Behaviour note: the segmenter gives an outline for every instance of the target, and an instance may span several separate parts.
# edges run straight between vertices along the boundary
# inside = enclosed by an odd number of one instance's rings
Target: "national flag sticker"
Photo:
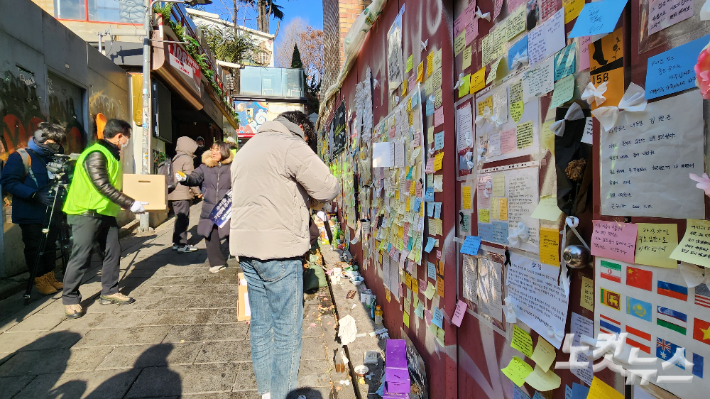
[[[600,332],[606,334],[612,335],[621,333],[620,323],[610,317],[600,314]]]
[[[621,265],[616,263],[605,260],[601,260],[600,277],[605,279],[619,283],[621,282]]]
[[[635,347],[648,354],[651,354],[651,348],[650,350],[651,340],[651,335],[636,328],[627,325],[624,330],[628,333],[626,343]]]
[[[664,327],[677,332],[681,334],[686,335],[687,323],[687,317],[684,313],[668,308],[660,306],[657,306],[657,313],[656,317],[657,321],[657,325]]]
[[[652,322],[652,304],[627,296],[626,301],[627,308],[626,313],[630,315],[634,316],[645,321]]]
[[[659,295],[663,295],[683,301],[687,301],[688,291],[687,287],[682,286],[659,280],[657,282],[657,292]]]
[[[693,354],[693,365],[692,372],[694,376],[701,378],[703,378],[704,370],[704,357],[698,354],[694,353]]]
[[[620,311],[620,294],[617,293],[604,288],[600,288],[600,299],[601,303],[618,311]]]
[[[656,356],[664,361],[671,359],[675,354],[679,346],[678,346],[667,340],[663,339],[659,337],[656,342]],[[676,363],[675,365],[681,369],[686,370],[683,364]]]
[[[699,319],[694,317],[693,334],[693,338],[696,340],[704,343],[710,345],[710,323],[704,320]]]
[[[695,305],[702,306],[700,307],[710,308],[710,289],[707,285],[703,283],[695,287]]]
[[[630,266],[627,266],[626,271],[626,285],[648,291],[652,291],[653,273],[652,271]]]

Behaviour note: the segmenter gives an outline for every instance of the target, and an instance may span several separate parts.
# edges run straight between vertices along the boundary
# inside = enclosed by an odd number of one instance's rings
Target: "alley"
[[[179,254],[171,249],[174,217],[156,229],[155,234],[148,237],[130,236],[122,240],[120,291],[136,298],[136,303],[128,306],[100,305],[97,300],[100,289],[99,263],[96,259],[81,289],[87,313],[82,319],[65,320],[60,294],[38,299],[25,307],[19,294],[0,302],[0,392],[0,399],[53,397],[76,398],[134,398],[161,397],[258,398],[249,345],[249,325],[236,319],[237,281],[238,266],[234,259],[230,259],[228,268],[218,274],[208,274],[203,241],[197,244],[198,237],[193,227],[191,240],[200,250],[193,253]],[[346,398],[355,397],[351,386],[340,387],[338,380],[350,378],[345,374],[336,376],[330,359],[335,347],[335,321],[327,288],[322,288],[317,298],[305,302],[303,352],[299,378],[299,390],[292,396],[322,399],[333,397]],[[191,227],[198,221],[200,203],[191,212]]]

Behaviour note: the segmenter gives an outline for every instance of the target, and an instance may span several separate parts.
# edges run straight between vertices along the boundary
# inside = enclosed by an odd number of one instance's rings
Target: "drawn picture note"
[[[691,17],[694,15],[694,0],[649,0],[648,27],[648,35],[650,35]]]
[[[577,44],[573,43],[566,47],[562,50],[555,54],[555,82],[569,75],[574,73],[576,70],[576,45]]]
[[[677,261],[670,258],[671,253],[678,245],[677,224],[659,224],[637,223],[638,230],[636,246],[635,263],[652,266],[671,268],[677,268]]]
[[[697,87],[695,85],[696,75],[694,69],[698,56],[703,48],[710,39],[710,34],[706,36],[649,58],[646,77],[646,99],[648,100]]]
[[[604,0],[586,4],[579,15],[575,24],[569,35],[570,38],[603,34],[612,32],[628,0]]]
[[[529,70],[524,73],[522,81],[523,85],[523,101],[527,103],[536,97],[544,95],[554,90],[554,57],[550,57],[535,68]]]
[[[533,66],[541,62],[554,54],[565,46],[564,21],[564,10],[560,9],[550,18],[530,31],[528,35],[528,55],[530,59],[530,65]]]
[[[674,259],[706,267],[710,267],[710,221],[703,220],[689,219],[685,233],[681,242],[673,251],[670,257]]]
[[[703,142],[702,98],[698,90],[693,90],[668,99],[650,103],[643,112],[621,112],[615,127],[601,134],[601,210],[603,215],[657,217],[680,219],[705,219],[704,192],[695,188],[696,183],[688,178],[689,173],[702,174],[704,166],[703,147],[695,144]]]
[[[631,263],[634,263],[634,257],[637,233],[638,228],[636,224],[593,220],[594,227],[591,242],[591,254],[595,256],[599,256],[618,260]]]

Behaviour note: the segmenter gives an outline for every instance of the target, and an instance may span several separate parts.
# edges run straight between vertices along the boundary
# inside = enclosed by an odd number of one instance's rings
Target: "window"
[[[57,19],[65,19],[104,22],[128,23],[139,24],[143,22],[144,15],[145,11],[143,5],[142,0],[55,0],[55,15]]]

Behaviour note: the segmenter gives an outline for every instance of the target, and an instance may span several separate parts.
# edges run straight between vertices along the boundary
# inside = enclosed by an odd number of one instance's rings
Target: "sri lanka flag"
[[[682,286],[658,280],[657,283],[657,292],[659,295],[663,295],[683,301],[687,301],[688,293],[687,287]]]
[[[612,281],[619,283],[621,282],[621,265],[606,260],[602,260],[601,263],[600,277]]]
[[[686,336],[687,322],[687,318],[686,314],[676,311],[672,309],[660,306],[657,306],[657,325],[670,329]]]

